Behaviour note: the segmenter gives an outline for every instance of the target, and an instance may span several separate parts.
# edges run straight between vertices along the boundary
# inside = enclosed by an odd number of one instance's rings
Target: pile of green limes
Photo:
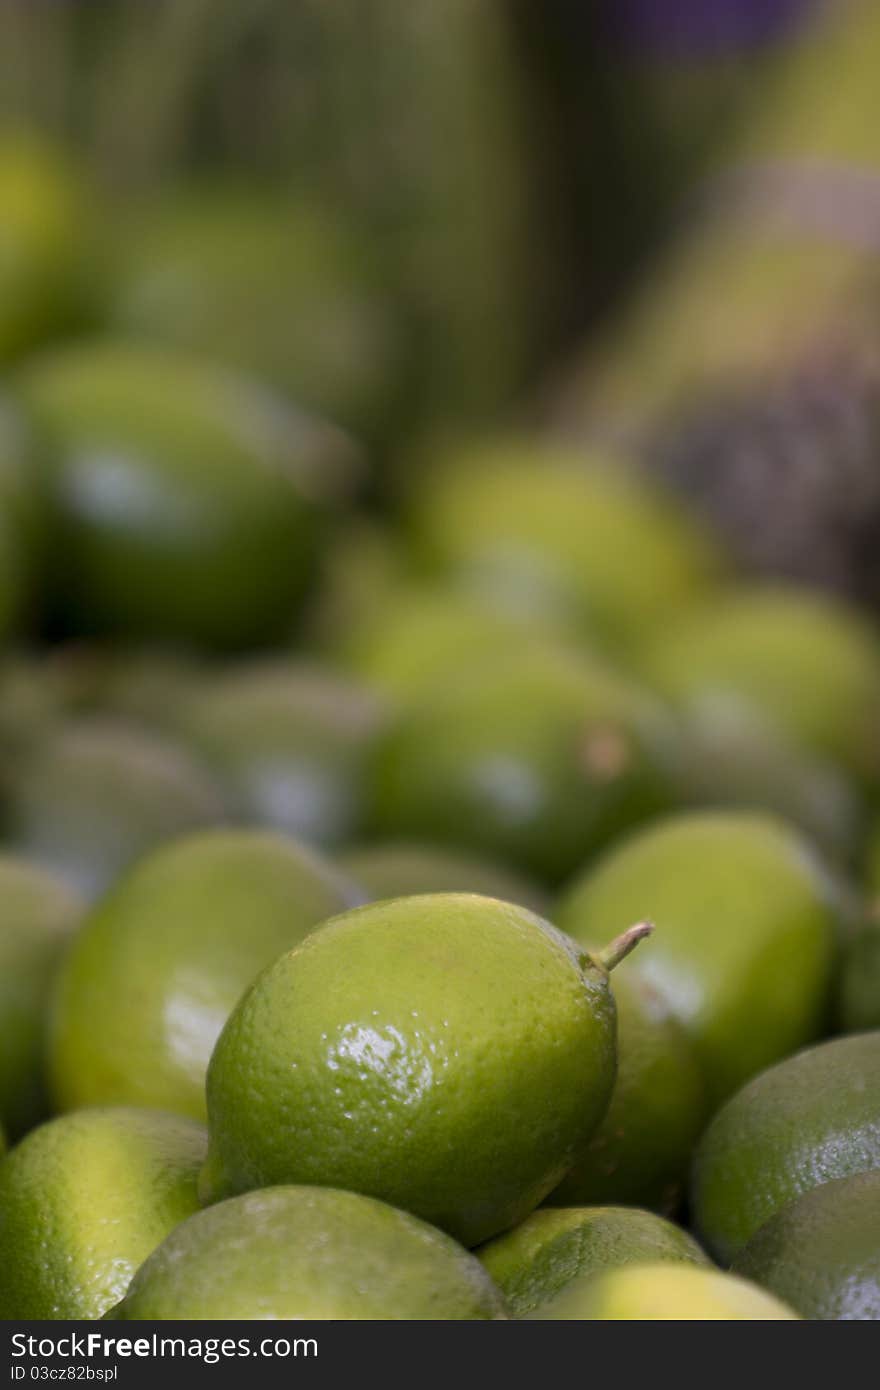
[[[297,273],[277,294],[229,273],[223,222],[203,257],[186,208],[187,255],[174,253],[171,213],[148,240],[104,258],[74,176],[46,153],[0,149],[0,1116],[0,1318],[643,1319],[880,1319],[880,853],[880,635],[869,617],[823,595],[742,577],[683,508],[634,479],[624,460],[565,449],[521,432],[420,447],[384,508],[370,489],[372,456],[349,429],[381,405],[371,327],[339,276]],[[247,233],[283,262],[283,243],[234,203],[229,242]],[[308,315],[285,337],[288,307],[308,283]],[[330,255],[312,219],[308,255]]]

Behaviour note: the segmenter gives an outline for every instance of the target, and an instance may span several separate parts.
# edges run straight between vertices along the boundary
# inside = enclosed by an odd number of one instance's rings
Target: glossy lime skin
[[[207,1202],[255,1187],[288,1182],[338,1186],[378,1197],[422,1217],[471,1246],[518,1222],[558,1183],[598,1123],[609,1100],[615,1067],[614,1008],[606,974],[543,920],[522,908],[474,895],[440,894],[400,899],[355,909],[326,924],[261,974],[231,1016],[212,1055],[206,1084],[212,1147],[201,1183]]]
[[[547,898],[534,883],[514,871],[467,852],[400,840],[383,842],[347,849],[336,860],[371,900],[447,892],[466,892],[497,898],[526,907],[542,915],[547,915]]]
[[[7,814],[7,839],[17,851],[53,869],[89,901],[98,898],[134,860],[163,842],[227,819],[227,805],[210,772],[180,743],[125,722],[97,717],[70,720],[47,732],[20,765],[11,792]]]
[[[51,874],[23,860],[5,854],[0,857],[0,1037],[0,1122],[14,1139],[45,1115],[47,1109],[44,1032],[50,991],[60,957],[83,908],[74,894]]]
[[[382,703],[366,688],[306,664],[279,659],[240,666],[205,682],[205,688],[188,702],[183,725],[193,747],[199,750],[220,778],[239,817],[249,823],[264,824],[312,843],[328,847],[344,843],[360,832],[365,817],[366,785],[369,758],[383,722]]]
[[[434,462],[415,498],[411,519],[413,544],[427,568],[456,580],[465,588],[517,612],[536,612],[564,618],[616,646],[627,646],[709,585],[719,565],[712,544],[675,505],[625,474],[616,459],[581,455],[520,438],[462,448]]]
[[[835,1039],[803,1051],[756,1076],[719,1110],[703,1137],[696,1157],[691,1194],[692,1211],[703,1240],[721,1261],[728,1261],[774,1213],[818,1184],[880,1167],[880,1031]]]
[[[618,1023],[618,1068],[609,1109],[575,1167],[547,1200],[555,1206],[569,1207],[621,1202],[673,1213],[680,1201],[688,1174],[693,1149],[706,1119],[706,1095],[701,1069],[692,1044],[663,997],[625,965],[615,971],[613,985]]]
[[[839,906],[835,886],[808,842],[782,822],[756,812],[704,812],[680,815],[655,823],[618,845],[570,886],[556,910],[555,921],[582,943],[615,934],[627,923],[649,917],[657,927],[649,949],[635,957],[631,967],[664,996],[689,1036],[703,1070],[709,1101],[713,1108],[758,1071],[813,1040],[822,1030],[829,1006]]]
[[[743,587],[698,608],[652,639],[644,655],[643,674],[680,705],[698,709],[721,699],[736,700],[763,716],[773,728],[810,753],[838,762],[862,780],[875,781],[880,773],[880,737],[877,733],[875,714],[880,696],[880,644],[869,623],[855,611],[825,596],[779,585],[775,587]]]
[[[880,1172],[875,1170],[821,1183],[780,1210],[758,1230],[734,1259],[734,1269],[789,1302],[802,1317],[813,1320],[880,1320]]]
[[[598,1206],[544,1209],[532,1213],[524,1222],[480,1248],[478,1254],[517,1318],[553,1319],[556,1299],[579,1295],[589,1281],[602,1271],[635,1262],[678,1261],[708,1263],[695,1240],[679,1227],[655,1214],[632,1207]]]
[[[53,1098],[58,1109],[73,1109],[88,1105],[125,1104],[152,1106],[201,1119],[205,1117],[204,1079],[213,1046],[229,1014],[258,973],[324,919],[357,901],[357,893],[335,868],[293,840],[256,830],[214,830],[181,839],[142,860],[86,918],[59,974],[50,1020],[49,1062]]]
[[[19,379],[20,392],[44,446],[46,483],[57,523],[55,597],[60,619],[79,634],[111,634],[224,648],[269,642],[289,632],[311,572],[325,482],[352,448],[336,429],[302,416],[262,386],[182,355],[120,343],[72,346],[31,364]]]
[[[719,1320],[798,1320],[798,1314],[786,1304],[747,1280],[714,1270],[651,1264],[640,1264],[609,1272],[592,1281],[577,1304],[561,1309],[559,1316],[589,1320],[671,1320],[676,1321]]]
[[[50,1121],[33,1131],[0,1162],[0,1247],[5,1253],[0,1265],[0,1319],[97,1319],[123,1295],[134,1272],[174,1226],[198,1209],[197,1175],[206,1147],[205,1130],[195,1122],[153,1111],[120,1108],[82,1111]]]
[[[537,663],[524,653],[451,675],[405,705],[380,742],[375,762],[372,828],[378,837],[408,836],[480,852],[547,881],[559,881],[625,828],[668,808],[672,792],[668,770],[670,730],[661,711],[637,689],[603,667],[547,651]]]
[[[507,1316],[504,1301],[479,1261],[448,1236],[411,1215],[355,1193],[318,1187],[276,1186],[232,1198],[197,1214],[174,1231],[137,1273],[124,1300],[108,1315],[116,1320],[189,1319],[398,1320],[502,1319]]]

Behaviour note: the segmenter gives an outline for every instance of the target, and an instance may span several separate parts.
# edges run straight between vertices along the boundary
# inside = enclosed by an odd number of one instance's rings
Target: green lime
[[[19,632],[33,618],[42,598],[41,583],[47,551],[47,501],[40,483],[34,457],[34,442],[21,414],[8,399],[0,398],[0,639]],[[2,211],[0,211],[0,261],[2,261]],[[3,332],[2,323],[3,309],[0,305],[0,340]],[[0,265],[0,287],[3,279],[3,271]]]
[[[786,1206],[761,1227],[735,1259],[735,1269],[791,1304],[802,1317],[813,1320],[880,1320],[880,1173],[876,1170],[822,1183]]]
[[[736,589],[699,607],[651,638],[643,662],[643,673],[682,708],[697,710],[735,701],[758,714],[782,736],[816,756],[838,762],[861,779],[876,780],[880,773],[880,741],[876,729],[876,711],[880,696],[880,644],[870,623],[854,610],[828,596],[783,586]]]
[[[61,648],[62,656],[72,668],[71,679],[78,683],[78,704],[81,709],[114,717],[179,736],[182,710],[206,676],[207,664],[194,651],[139,644],[132,647],[109,644],[85,645],[78,642],[72,651]]]
[[[46,663],[29,652],[12,651],[0,658],[0,774],[4,800],[14,779],[15,771],[34,743],[43,737],[53,721],[64,711],[63,693],[56,687]]]
[[[839,912],[843,911],[835,886],[808,841],[781,821],[762,813],[709,811],[675,816],[650,826],[615,847],[571,885],[558,906],[555,921],[583,944],[615,931],[621,924],[648,914],[658,929],[652,947],[633,968],[664,997],[691,1039],[705,1076],[710,1104],[717,1105],[752,1075],[814,1039],[821,1032],[828,1011]]]
[[[777,814],[809,835],[832,860],[850,868],[860,856],[865,836],[866,805],[864,796],[844,768],[834,762],[810,754],[737,697],[720,694],[682,712],[677,765],[680,798],[683,806],[763,810]]]
[[[18,771],[41,743],[54,737],[56,729],[66,719],[92,709],[95,679],[93,655],[74,645],[55,644],[39,649],[12,649],[0,657],[0,762],[4,799],[15,786]]]
[[[591,1320],[669,1320],[680,1321],[713,1320],[795,1320],[799,1316],[790,1307],[747,1280],[714,1270],[664,1264],[642,1264],[611,1271],[593,1280],[573,1308],[562,1307],[558,1316]]]
[[[357,623],[338,653],[346,666],[372,685],[404,701],[429,690],[439,681],[446,682],[450,671],[463,670],[526,651],[538,662],[547,648],[566,640],[564,625],[555,627],[533,616],[512,614],[455,590],[397,585],[371,616]]]
[[[724,1105],[708,1127],[697,1152],[691,1196],[692,1210],[703,1239],[720,1260],[727,1261],[780,1209],[816,1185],[880,1167],[880,1035],[879,1031],[835,1039],[798,1053],[755,1077]]]
[[[324,925],[263,972],[235,1009],[218,1040],[208,1071],[207,1092],[211,1147],[200,1189],[208,1202],[256,1187],[289,1182],[336,1186],[378,1197],[424,1218],[471,1246],[518,1222],[559,1182],[602,1117],[610,1095],[615,1069],[614,1008],[606,970],[647,931],[639,926],[594,960],[529,910],[475,895],[440,894],[398,899],[355,909]]]
[[[618,1070],[608,1111],[573,1170],[547,1200],[556,1206],[571,1207],[616,1202],[673,1212],[681,1200],[694,1146],[705,1121],[706,1101],[702,1072],[694,1048],[662,995],[633,973],[624,970],[615,975],[614,990],[618,1024]]]
[[[719,566],[713,545],[676,503],[625,473],[618,460],[564,450],[525,438],[462,447],[432,461],[417,492],[411,518],[414,548],[429,568],[514,611],[540,613],[570,620],[616,645],[627,645],[639,634],[663,625],[669,613],[705,590]]]
[[[875,819],[867,838],[864,867],[866,888],[872,897],[880,897],[880,819]]]
[[[28,365],[18,384],[44,444],[46,483],[57,519],[56,552],[64,561],[54,581],[60,618],[79,634],[103,633],[220,647],[257,646],[289,632],[311,573],[321,514],[340,468],[347,469],[352,446],[334,427],[306,418],[262,386],[195,359],[143,346],[105,342],[70,347]]]
[[[502,1292],[516,1318],[554,1319],[556,1300],[579,1297],[590,1280],[607,1269],[635,1262],[677,1261],[708,1263],[695,1240],[679,1227],[657,1215],[631,1207],[599,1206],[561,1209],[544,1208],[531,1214],[523,1223],[480,1248],[479,1257]]]
[[[19,764],[7,809],[7,840],[17,851],[55,870],[89,900],[100,896],[129,864],[163,841],[227,819],[225,800],[208,771],[180,743],[132,724],[96,716],[67,721],[49,732]]]
[[[348,650],[353,638],[363,626],[373,628],[377,617],[393,602],[398,590],[408,583],[405,559],[401,553],[397,533],[389,522],[358,510],[342,516],[326,539],[321,551],[315,593],[306,615],[305,638],[310,646],[339,660]]]
[[[399,327],[371,267],[363,236],[354,238],[339,217],[313,200],[294,199],[271,190],[217,183],[184,187],[136,206],[120,229],[117,283],[109,310],[110,320],[121,331],[187,348],[244,369],[283,388],[296,399],[370,435],[385,428],[401,381]]]
[[[188,1319],[427,1320],[503,1319],[507,1316],[504,1300],[478,1260],[448,1236],[411,1215],[356,1193],[317,1187],[278,1186],[231,1198],[195,1215],[174,1230],[137,1273],[124,1300],[108,1316],[120,1320]]]
[[[662,709],[616,673],[561,651],[547,651],[535,662],[526,651],[452,674],[406,702],[381,741],[375,762],[372,828],[377,836],[418,838],[483,853],[545,880],[559,880],[627,827],[668,808],[671,800],[671,731]]]
[[[88,916],[67,955],[57,984],[50,1022],[50,1073],[55,1102],[62,1110],[97,1104],[138,1104],[205,1118],[204,1077],[214,1043],[236,1002],[258,973],[321,921],[357,901],[355,892],[334,867],[292,840],[257,830],[214,830],[181,839],[143,859]]]
[[[192,746],[200,751],[222,781],[230,801],[244,821],[268,825],[314,844],[331,846],[348,841],[361,830],[364,819],[368,762],[383,722],[383,706],[370,690],[318,668],[278,658],[236,668],[208,679],[187,704],[183,727]]]
[[[31,136],[7,134],[0,137],[0,362],[7,364],[56,332],[70,328],[83,311],[83,276],[86,248],[87,198],[76,171],[68,166],[60,152]]]
[[[191,1121],[151,1111],[121,1108],[82,1111],[47,1122],[27,1136],[0,1163],[0,1247],[5,1253],[0,1265],[0,1318],[11,1320],[97,1319],[122,1297],[136,1269],[176,1224],[198,1209],[196,1182],[206,1143],[204,1128]]]
[[[405,841],[385,841],[349,849],[337,857],[337,861],[371,900],[449,892],[466,892],[497,898],[526,907],[546,916],[547,900],[537,886],[513,870],[467,852]]]
[[[880,1028],[880,822],[875,822],[868,837],[864,877],[867,899],[859,921],[846,942],[838,984],[837,1021],[842,1032],[856,1032]]]
[[[855,1033],[880,1028],[880,917],[876,901],[855,932],[844,944],[843,957],[837,983],[837,1021],[842,1032]]]
[[[44,1031],[51,987],[62,951],[81,912],[80,903],[65,885],[41,868],[6,854],[0,856],[0,1024],[0,1120],[13,1140],[44,1116],[47,1110]]]

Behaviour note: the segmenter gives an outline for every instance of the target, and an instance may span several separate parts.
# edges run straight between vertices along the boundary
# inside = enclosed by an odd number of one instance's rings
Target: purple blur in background
[[[633,48],[662,55],[687,57],[719,55],[744,51],[775,41],[810,11],[836,0],[610,0],[607,9],[606,27],[615,40]]]

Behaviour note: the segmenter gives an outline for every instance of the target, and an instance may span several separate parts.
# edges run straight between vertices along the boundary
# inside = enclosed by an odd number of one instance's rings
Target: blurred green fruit
[[[724,1105],[708,1127],[697,1152],[691,1194],[691,1209],[702,1237],[718,1259],[727,1263],[776,1212],[818,1184],[880,1167],[880,1035],[879,1031],[831,1040],[792,1056],[754,1078]]]
[[[197,1210],[196,1180],[206,1143],[205,1129],[191,1121],[155,1112],[121,1108],[83,1111],[51,1121],[34,1130],[0,1164],[0,1308],[0,1319],[15,1320],[97,1319],[122,1297],[136,1269],[176,1224]]]
[[[573,1170],[547,1200],[555,1206],[571,1207],[616,1202],[674,1212],[682,1195],[694,1145],[705,1121],[706,1101],[702,1072],[692,1044],[664,998],[636,974],[622,970],[614,976],[614,991],[618,1023],[618,1069],[609,1109]]]
[[[212,1201],[256,1187],[288,1182],[334,1185],[376,1196],[430,1221],[471,1246],[522,1220],[566,1173],[604,1113],[615,1075],[614,1008],[605,968],[528,910],[476,895],[440,894],[394,900],[355,909],[327,923],[263,973],[231,1014],[211,1058],[206,1087],[212,1147],[201,1182],[203,1200]],[[614,964],[623,945],[615,943],[607,966]]]
[[[355,1193],[317,1187],[272,1187],[227,1200],[197,1214],[175,1230],[138,1271],[123,1301],[107,1316],[116,1320],[192,1319],[409,1320],[505,1319],[505,1302],[478,1260],[446,1235],[409,1214]]]
[[[81,912],[81,905],[67,887],[41,868],[6,854],[0,857],[0,1087],[0,1121],[13,1140],[47,1114],[44,1035],[51,987],[62,951]]]
[[[369,261],[366,239],[356,237],[327,207],[267,191],[220,185],[188,189],[141,206],[122,230],[122,264],[109,309],[110,322],[121,332],[195,351],[270,381],[300,402],[369,436],[387,431],[401,377],[400,328]]]
[[[25,619],[32,619],[39,605],[46,550],[46,501],[37,473],[33,441],[22,417],[9,400],[2,398],[0,402],[0,640],[21,629]],[[0,285],[4,275],[0,267]]]
[[[856,1033],[880,1028],[880,919],[875,902],[855,932],[844,944],[842,961],[837,982],[837,1000],[836,1023],[844,1033]]]
[[[790,1303],[802,1317],[813,1320],[880,1320],[880,1172],[874,1171],[822,1183],[785,1207],[759,1229],[735,1260],[735,1270]]]
[[[527,438],[461,447],[431,461],[423,483],[417,488],[410,518],[414,549],[426,567],[511,610],[560,616],[618,646],[657,629],[677,608],[701,594],[712,581],[719,563],[709,540],[677,505],[627,474],[616,460],[565,451]]]
[[[211,776],[182,745],[136,726],[98,716],[69,721],[49,731],[20,763],[15,775],[6,815],[8,842],[20,853],[55,870],[89,900],[98,897],[130,863],[165,840],[226,819],[226,806]]]
[[[538,664],[555,640],[565,641],[564,631],[548,627],[548,623],[533,616],[511,614],[455,590],[424,588],[402,585],[351,633],[340,654],[346,666],[369,683],[404,701],[431,690],[438,681],[447,682],[450,671],[465,671],[475,663],[482,666],[495,659],[504,661],[527,650]]]
[[[672,1268],[665,1264],[643,1264],[612,1271],[594,1280],[573,1308],[562,1306],[558,1316],[591,1320],[672,1320],[676,1321],[707,1320],[796,1320],[798,1315],[792,1308],[745,1279],[717,1271],[680,1266]]]
[[[868,893],[873,897],[880,896],[880,818],[873,823],[867,842],[865,860],[865,880]]]
[[[122,646],[114,644],[76,644],[70,649],[60,648],[61,658],[69,666],[69,679],[75,690],[78,707],[89,712],[113,716],[126,721],[177,735],[180,729],[180,712],[209,668],[194,652],[155,646]]]
[[[55,739],[65,729],[97,726],[104,729],[135,729],[137,733],[177,732],[179,718],[177,711],[198,668],[183,654],[142,649],[122,650],[76,643],[58,643],[30,649],[12,649],[0,665],[0,763],[4,797],[9,788],[15,793],[18,770],[39,752],[41,743]]]
[[[55,333],[71,328],[83,309],[85,260],[88,214],[87,193],[61,154],[32,136],[7,134],[0,135],[0,364],[5,365]]]
[[[58,980],[50,1021],[50,1076],[55,1103],[61,1110],[99,1104],[131,1104],[152,1106],[201,1119],[205,1116],[204,1080],[212,1048],[230,1012],[257,974],[327,917],[344,910],[356,900],[354,891],[332,866],[296,843],[266,832],[247,830],[215,830],[182,839],[157,851],[134,867],[85,921],[67,955]]]
[[[480,1248],[479,1257],[507,1299],[515,1318],[555,1319],[557,1300],[579,1299],[590,1280],[602,1271],[627,1264],[659,1261],[708,1263],[696,1242],[686,1231],[657,1215],[631,1207],[598,1206],[552,1210],[546,1208],[532,1213],[523,1223]]]
[[[43,653],[13,649],[0,662],[0,780],[4,801],[15,780],[16,770],[29,755],[34,747],[68,711],[72,692],[67,679],[64,661],[57,661],[54,654],[47,656]]]
[[[396,530],[373,515],[356,511],[341,517],[326,538],[320,554],[315,589],[305,617],[305,639],[314,648],[337,660],[353,645],[362,626],[372,629],[387,607],[395,602],[398,591],[410,583]]]
[[[402,841],[392,841],[352,848],[337,856],[337,862],[366,893],[371,900],[450,892],[480,894],[523,906],[546,916],[547,899],[536,886],[515,872],[467,852]]]
[[[832,761],[812,756],[767,722],[758,710],[743,703],[737,695],[719,695],[702,699],[697,708],[686,708],[682,713],[679,743],[678,782],[683,804],[771,811],[801,828],[836,862],[850,866],[860,858],[865,832],[865,804],[858,787],[845,770]]]
[[[569,887],[554,916],[560,927],[584,944],[614,933],[622,924],[648,914],[657,928],[651,947],[632,968],[664,997],[690,1037],[704,1074],[710,1102],[715,1107],[753,1074],[816,1038],[824,1025],[829,1006],[839,908],[836,888],[809,843],[784,823],[762,813],[706,812],[677,816],[648,827],[617,846]]]
[[[312,843],[328,847],[343,843],[360,833],[364,823],[369,759],[383,721],[383,708],[376,695],[358,684],[296,661],[277,658],[211,675],[186,704],[182,727],[191,742],[217,774],[236,813],[246,821],[267,825]]]
[[[643,674],[682,709],[697,710],[738,703],[755,712],[785,739],[819,758],[834,760],[864,782],[880,779],[880,744],[876,716],[880,695],[880,643],[872,627],[858,612],[829,597],[799,589],[779,586],[735,589],[683,616],[676,624],[651,637],[642,658]]]
[[[671,730],[662,709],[614,672],[556,650],[533,660],[527,651],[463,671],[457,669],[405,704],[380,744],[376,760],[371,830],[382,837],[406,836],[481,852],[544,879],[558,881],[626,828],[669,808],[671,797]]]
[[[838,983],[837,1023],[845,1033],[880,1028],[880,824],[875,823],[868,838],[865,871],[865,888],[868,896],[861,919],[845,944],[843,960]]]
[[[322,508],[352,460],[351,444],[336,428],[303,415],[259,384],[182,355],[130,344],[104,342],[71,347],[30,365],[20,378],[21,393],[44,443],[47,486],[56,515],[56,604],[64,621],[78,633],[101,633],[229,648],[277,640],[292,628],[311,572]]]

